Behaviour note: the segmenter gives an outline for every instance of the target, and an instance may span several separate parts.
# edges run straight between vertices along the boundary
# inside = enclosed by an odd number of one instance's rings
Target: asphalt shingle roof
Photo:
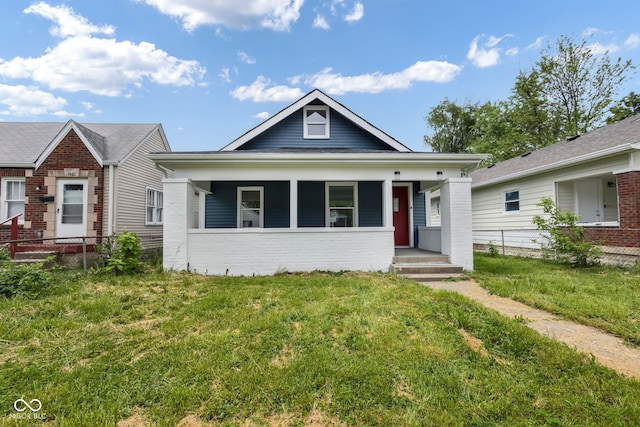
[[[0,165],[15,164],[34,164],[42,153],[69,122],[0,122]],[[74,121],[76,128],[101,157],[103,162],[118,162],[124,159],[136,146],[142,142],[160,125],[158,124],[79,123]]]
[[[562,163],[575,159],[577,161],[583,156],[631,144],[640,143],[640,115],[636,115],[610,125],[598,128],[574,139],[572,138],[557,143],[534,151],[524,156],[519,156],[496,164],[491,167],[476,170],[471,173],[474,186],[484,182],[516,174],[526,173],[526,171]]]

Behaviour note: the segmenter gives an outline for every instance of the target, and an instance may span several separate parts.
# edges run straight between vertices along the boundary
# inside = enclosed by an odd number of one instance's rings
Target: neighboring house
[[[462,176],[466,169],[476,166],[484,156],[423,153],[414,152],[319,90],[314,90],[234,141],[219,151],[158,153],[151,156],[161,168],[173,171],[174,177],[164,179],[165,227],[163,254],[164,268],[218,275],[272,274],[281,271],[343,270],[388,271],[397,246],[426,248],[449,255],[451,262],[473,269],[470,205],[470,179]],[[437,230],[425,230],[426,214],[424,192],[439,185],[443,194],[443,227]],[[428,233],[438,234],[433,240]]]
[[[147,156],[149,152],[171,151],[161,124],[82,124],[72,120],[65,123],[37,122],[0,122],[0,222],[20,212],[18,239],[43,239],[42,244],[49,244],[54,251],[58,243],[69,243],[73,237],[89,237],[89,243],[100,243],[99,238],[126,230],[138,233],[146,248],[161,247],[163,215],[162,180],[164,175]],[[0,225],[0,243],[10,239],[10,224]]]
[[[486,244],[490,241],[499,245],[503,237],[509,246],[532,247],[531,232],[535,227],[532,223],[532,216],[543,213],[537,205],[543,197],[550,197],[561,211],[572,211],[580,215],[582,224],[587,228],[588,239],[604,246],[606,251],[632,255],[640,255],[640,116],[634,116],[621,121],[566,140],[471,173],[472,180],[474,244]]]

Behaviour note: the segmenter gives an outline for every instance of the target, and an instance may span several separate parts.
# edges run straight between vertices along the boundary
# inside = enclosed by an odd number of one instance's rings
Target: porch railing
[[[18,219],[23,213],[19,213],[1,222],[0,221],[0,226],[9,222],[11,222],[10,237],[9,245],[9,249],[10,259],[14,259],[17,246],[18,232]]]

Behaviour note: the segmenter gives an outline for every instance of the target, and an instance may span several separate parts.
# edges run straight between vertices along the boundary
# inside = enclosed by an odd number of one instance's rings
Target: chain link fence
[[[473,231],[473,238],[474,250],[480,252],[485,252],[498,251],[500,255],[522,256],[526,257],[539,258],[543,257],[544,252],[541,248],[541,243],[546,242],[548,233],[534,229],[525,229],[523,230],[493,230]],[[600,262],[607,265],[622,266],[626,267],[633,266],[640,261],[640,247],[606,246],[601,244],[599,247],[602,252]]]

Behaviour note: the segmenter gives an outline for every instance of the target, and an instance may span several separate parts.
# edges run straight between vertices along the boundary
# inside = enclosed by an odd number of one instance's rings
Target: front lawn
[[[634,344],[640,344],[640,275],[633,271],[609,267],[573,268],[547,261],[527,258],[492,256],[478,253],[475,257],[475,269],[473,276],[482,286],[494,294],[520,301],[528,305],[548,311],[583,324],[593,326],[616,335]]]
[[[500,316],[456,294],[440,292],[388,274],[316,274],[250,278],[204,277],[186,274],[151,273],[130,278],[100,278],[62,273],[57,287],[35,300],[0,299],[0,424],[25,425],[14,406],[17,399],[42,401],[38,414],[49,421],[43,425],[86,426],[114,425],[123,420],[132,425],[276,425],[291,426],[314,425],[510,425],[632,425],[640,419],[640,382],[624,378],[566,347],[535,333],[521,323]]]

